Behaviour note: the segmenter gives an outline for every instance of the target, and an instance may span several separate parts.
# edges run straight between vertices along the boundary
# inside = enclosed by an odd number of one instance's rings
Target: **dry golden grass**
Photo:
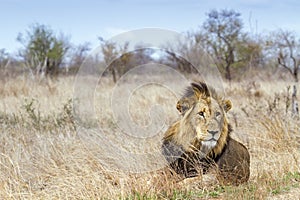
[[[175,107],[176,101],[176,95],[164,87],[151,85],[135,90],[130,99],[126,99],[124,94],[117,95],[118,99],[123,97],[132,118],[128,121],[134,121],[138,127],[145,127],[151,123],[151,109],[153,105],[160,104],[164,112],[162,116],[165,122],[158,134],[152,136],[144,135],[145,139],[137,137],[139,133],[123,134],[120,130],[111,106],[110,96],[115,89],[113,84],[108,80],[104,80],[95,91],[95,107],[97,119],[89,125],[92,129],[98,123],[107,139],[118,144],[118,149],[114,149],[102,143],[102,141],[78,128],[74,123],[74,117],[72,113],[72,105],[74,77],[65,77],[49,83],[42,82],[38,84],[26,79],[18,78],[0,83],[0,199],[212,199],[300,199],[300,120],[296,117],[291,117],[290,107],[286,114],[287,86],[293,84],[285,81],[246,81],[239,83],[225,84],[226,92],[233,103],[233,109],[229,113],[229,118],[234,128],[234,137],[245,144],[249,149],[251,156],[251,175],[248,183],[237,187],[218,185],[213,172],[202,177],[178,181],[178,177],[171,176],[167,169],[145,170],[140,168],[142,172],[137,173],[141,163],[132,163],[135,174],[120,170],[116,171],[109,168],[121,163],[113,157],[122,159],[118,153],[121,148],[136,154],[157,151],[161,135],[168,125],[179,117]],[[151,159],[145,156],[145,166],[151,169],[162,164],[155,156]],[[172,88],[176,88],[178,93],[182,92],[185,85],[170,79]],[[123,92],[135,81],[129,81],[120,86]],[[135,161],[125,156],[124,168],[129,167],[127,163]],[[111,148],[111,154],[107,154],[107,148]]]

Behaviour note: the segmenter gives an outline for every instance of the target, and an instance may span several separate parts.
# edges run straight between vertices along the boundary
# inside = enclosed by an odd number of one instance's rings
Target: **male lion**
[[[227,121],[226,112],[230,110],[232,106],[230,101],[219,97],[213,89],[209,89],[205,83],[192,83],[183,98],[178,101],[177,108],[182,115],[182,118],[169,127],[164,136],[162,148],[163,153],[172,168],[179,174],[186,178],[197,176],[202,171],[205,173],[211,166],[217,166],[218,175],[217,178],[223,184],[231,184],[236,185],[248,181],[250,173],[249,167],[250,165],[250,156],[246,147],[230,137],[231,127]]]

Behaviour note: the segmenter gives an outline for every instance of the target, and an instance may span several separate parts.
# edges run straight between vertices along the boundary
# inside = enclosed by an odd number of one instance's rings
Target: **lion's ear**
[[[232,108],[232,104],[230,100],[224,100],[223,103],[223,108],[225,112],[227,112]]]
[[[183,113],[183,109],[182,105],[180,101],[178,101],[176,105],[176,107],[180,114],[181,113],[182,114]]]
[[[177,109],[180,113],[181,114],[183,115],[190,107],[191,106],[188,102],[187,100],[183,99],[182,99],[178,101],[176,107]]]

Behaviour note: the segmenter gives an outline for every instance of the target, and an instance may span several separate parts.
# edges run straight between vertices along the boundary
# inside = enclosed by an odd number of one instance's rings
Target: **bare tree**
[[[275,32],[275,38],[273,42],[275,48],[278,54],[277,58],[278,64],[288,70],[293,77],[295,82],[299,82],[298,72],[299,74],[300,60],[300,52],[299,54],[300,48],[300,41],[296,39],[295,33],[288,31],[279,30],[276,34]]]
[[[70,62],[67,70],[68,72],[69,68],[74,72],[74,71],[77,72],[79,68],[87,57],[88,57],[88,53],[91,49],[90,47],[90,43],[86,42],[85,43],[77,45],[78,46],[73,47],[71,51],[72,51],[70,57]]]
[[[129,44],[127,41],[125,44],[121,45],[118,46],[117,44],[113,42],[108,40],[104,40],[102,37],[98,37],[98,38],[101,43],[101,47],[102,53],[104,57],[104,61],[105,63],[112,75],[114,83],[116,83],[117,80],[118,68],[124,66],[129,59],[129,57],[127,57],[131,54],[126,54],[127,51],[129,46]],[[119,75],[121,75],[121,72],[119,72]]]
[[[259,65],[262,60],[262,48],[259,43],[255,40],[251,39],[246,33],[242,31],[243,27],[243,23],[241,19],[241,14],[233,10],[225,10],[227,9],[219,11],[215,10],[209,11],[207,20],[203,23],[202,28],[202,32],[196,35],[197,39],[202,41],[202,43],[205,47],[205,49],[214,59],[216,65],[222,74],[224,74],[225,78],[230,81],[234,77],[233,72],[238,73],[241,69],[241,73],[250,66]]]
[[[219,11],[213,10],[208,13],[208,18],[203,24],[203,29],[206,33],[206,44],[211,55],[215,58],[218,68],[225,73],[225,79],[232,80],[232,74],[231,69],[234,64],[238,62],[236,57],[237,53],[237,48],[240,38],[242,34],[242,30],[243,24],[241,18],[240,19],[241,14],[233,10],[223,10]]]
[[[184,38],[179,39],[174,43],[168,43],[162,48],[166,49],[164,53],[160,62],[164,64],[169,65],[177,69],[181,72],[189,74],[190,73],[196,73],[198,68],[203,65],[208,66],[207,60],[207,56],[202,39],[202,35],[199,33],[187,32]]]
[[[298,40],[294,32],[281,30],[271,33],[270,40],[267,41],[267,46],[275,51],[275,56],[276,54],[277,58],[278,65],[282,67],[288,71],[292,76],[295,82],[299,82],[299,78],[298,76],[300,68],[300,41]],[[292,89],[292,99],[291,97],[292,103],[291,101],[292,113],[294,115],[298,115],[299,113],[299,109],[297,99],[297,89],[296,85],[293,85]]]

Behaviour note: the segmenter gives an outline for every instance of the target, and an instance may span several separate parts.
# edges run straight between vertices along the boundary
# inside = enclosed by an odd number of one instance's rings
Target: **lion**
[[[162,149],[163,154],[169,163],[171,167],[176,173],[181,175],[185,178],[193,177],[197,176],[201,173],[206,173],[211,167],[215,166],[218,172],[217,177],[221,184],[225,184],[238,185],[248,181],[250,174],[250,155],[247,149],[244,145],[233,139],[230,135],[232,129],[225,114],[231,109],[232,105],[230,100],[226,100],[217,95],[216,91],[209,87],[204,83],[192,83],[182,98],[177,102],[177,108],[183,117],[171,125],[164,135]]]

